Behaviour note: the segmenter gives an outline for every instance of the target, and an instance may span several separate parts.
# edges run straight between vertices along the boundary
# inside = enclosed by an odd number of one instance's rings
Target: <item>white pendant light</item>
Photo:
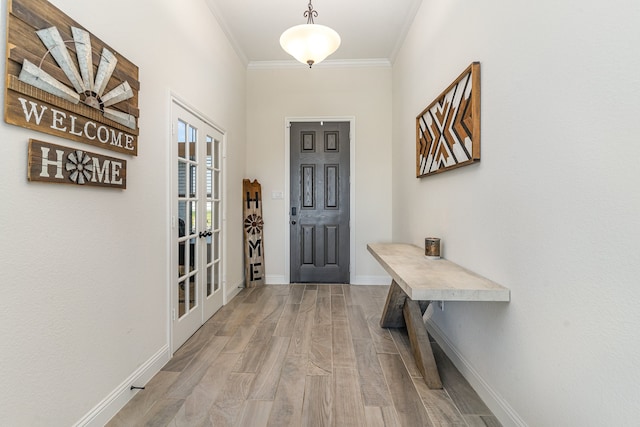
[[[336,51],[340,45],[341,41],[339,34],[334,30],[326,26],[315,24],[313,18],[319,14],[314,10],[310,0],[308,6],[308,10],[304,12],[303,16],[307,18],[307,24],[298,25],[290,28],[283,33],[280,38],[280,44],[285,51],[304,64],[308,64],[311,69],[312,64],[317,64]]]

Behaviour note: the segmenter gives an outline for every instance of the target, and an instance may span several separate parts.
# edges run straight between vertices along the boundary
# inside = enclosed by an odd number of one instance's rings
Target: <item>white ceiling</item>
[[[329,26],[339,33],[342,41],[340,48],[327,61],[351,62],[378,61],[392,63],[419,6],[422,0],[313,0],[312,5],[318,13],[314,23]],[[205,0],[239,55],[249,66],[281,61],[294,61],[291,57],[283,51],[279,44],[279,39],[282,32],[292,26],[306,23],[303,13],[307,10],[308,0],[276,0],[268,1],[246,0]]]

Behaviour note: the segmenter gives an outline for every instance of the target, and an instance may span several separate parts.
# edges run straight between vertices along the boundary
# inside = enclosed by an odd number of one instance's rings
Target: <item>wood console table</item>
[[[391,328],[407,327],[411,348],[417,365],[430,389],[442,388],[441,382],[422,316],[431,301],[510,301],[510,293],[508,289],[444,259],[431,260],[424,256],[424,250],[414,245],[390,243],[372,243],[367,245],[368,250],[393,279],[387,297],[380,322],[380,327]]]

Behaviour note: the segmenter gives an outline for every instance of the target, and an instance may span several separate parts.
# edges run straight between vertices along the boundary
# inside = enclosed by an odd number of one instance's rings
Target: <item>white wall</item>
[[[447,303],[444,312],[436,311],[432,324],[470,379],[478,388],[505,425],[556,426],[635,425],[640,414],[640,310],[636,307],[640,298],[640,222],[639,159],[640,59],[637,53],[640,36],[640,4],[635,0],[609,2],[540,0],[535,2],[487,0],[475,2],[424,0],[393,69],[393,239],[422,245],[424,236],[441,236],[445,257],[512,289],[511,303]],[[482,97],[482,158],[481,163],[423,179],[415,179],[415,117],[474,60],[481,61]]]
[[[355,208],[355,265],[351,266],[357,284],[385,281],[386,274],[366,251],[366,243],[373,241],[390,241],[391,234],[391,67],[337,68],[315,67],[311,70],[301,64],[300,67],[284,69],[250,69],[247,74],[247,169],[249,178],[259,180],[262,186],[266,269],[267,280],[271,283],[282,283],[285,276],[285,227],[289,225],[284,200],[271,200],[271,191],[285,191],[285,169],[289,167],[285,155],[285,117],[355,117],[355,139],[356,149],[355,170],[352,170],[352,184],[356,187]]]
[[[203,1],[181,2],[170,0],[101,0],[97,1],[53,0],[54,4],[139,67],[141,87],[139,95],[140,119],[139,157],[127,157],[128,188],[124,191],[26,182],[27,144],[29,137],[111,155],[105,150],[0,123],[0,205],[2,293],[0,300],[0,418],[5,426],[69,426],[79,421],[133,373],[158,354],[165,357],[168,343],[169,154],[170,92],[175,93],[220,125],[228,134],[227,161],[227,284],[233,288],[242,281],[241,210],[241,179],[244,175],[245,103],[245,68],[232,49]],[[1,21],[6,29],[6,2],[2,2]]]

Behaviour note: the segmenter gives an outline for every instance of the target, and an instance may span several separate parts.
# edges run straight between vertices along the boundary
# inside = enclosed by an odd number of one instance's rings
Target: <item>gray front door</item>
[[[290,181],[290,248],[291,282],[340,283],[348,283],[350,253],[349,211],[350,149],[350,122],[292,122],[290,128]]]

